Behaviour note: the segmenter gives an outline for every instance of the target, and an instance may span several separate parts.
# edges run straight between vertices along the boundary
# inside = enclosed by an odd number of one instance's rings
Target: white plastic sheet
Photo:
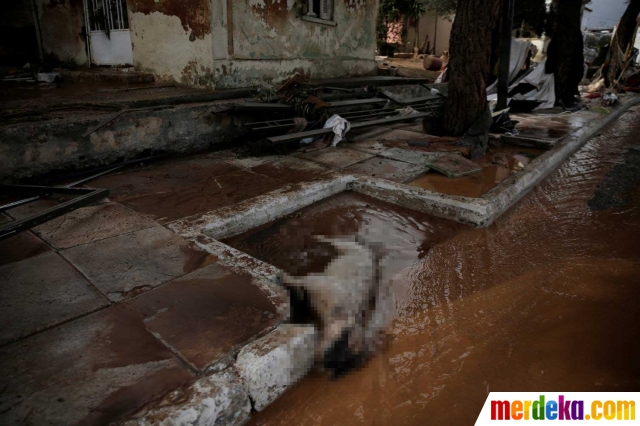
[[[522,68],[533,45],[528,41],[516,39],[512,39],[510,65],[510,91],[520,84],[529,83],[537,88],[523,95],[516,95],[516,99],[529,100],[533,100],[543,102],[534,110],[548,109],[554,107],[556,99],[555,96],[555,83],[554,74],[545,74],[545,65],[546,59],[536,65],[532,63],[533,70],[523,78],[514,82],[514,80]],[[494,104],[497,99],[497,81],[487,88],[488,100]]]
[[[549,109],[554,107],[556,99],[555,92],[555,79],[553,74],[545,74],[545,67],[546,59],[536,65],[533,71],[529,74],[521,81],[517,84],[527,83],[536,87],[537,88],[523,95],[524,99],[529,100],[535,100],[543,103],[534,110]],[[509,89],[515,88],[515,84],[514,86]]]
[[[328,119],[324,124],[323,128],[333,128],[334,136],[332,140],[331,144],[334,148],[342,140],[351,127],[349,122],[345,119],[336,114]],[[300,140],[302,144],[308,144],[312,142],[317,138],[311,137]]]

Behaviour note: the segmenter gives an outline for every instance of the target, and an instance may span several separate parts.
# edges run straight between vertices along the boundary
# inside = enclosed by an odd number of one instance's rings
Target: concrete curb
[[[565,138],[554,148],[540,156],[527,166],[523,172],[507,179],[484,195],[482,199],[490,203],[489,215],[477,226],[488,227],[507,210],[562,164],[574,153],[583,146],[596,134],[616,120],[632,107],[640,103],[640,96],[634,96],[623,101],[619,107],[606,116],[603,120],[594,122],[572,133]]]
[[[312,326],[282,324],[270,333],[244,346],[237,356],[233,365],[220,372],[199,378],[190,385],[174,390],[160,400],[148,405],[130,419],[121,424],[127,426],[171,425],[190,426],[238,426],[246,423],[250,419],[251,408],[259,412],[275,400],[307,374],[313,365],[315,352],[316,329]]]

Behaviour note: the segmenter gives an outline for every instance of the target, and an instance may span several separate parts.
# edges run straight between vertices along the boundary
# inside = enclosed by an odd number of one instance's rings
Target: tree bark
[[[610,49],[610,59],[608,68],[605,79],[607,87],[615,83],[620,76],[624,65],[625,56],[629,43],[633,43],[633,38],[637,23],[637,18],[640,13],[640,0],[631,0],[619,23],[614,40]]]
[[[495,28],[503,0],[458,0],[457,9],[450,40],[450,60],[448,68],[449,80],[448,97],[445,103],[443,129],[445,134],[455,136],[463,135],[485,109],[487,103],[486,96],[486,84],[490,69],[490,61],[492,46],[492,32]]]
[[[569,108],[575,101],[575,97],[578,93],[578,86],[582,78],[584,71],[583,42],[581,30],[581,17],[583,0],[556,0],[557,10],[556,21],[551,43],[548,50],[547,72],[553,72],[555,77],[556,98]]]

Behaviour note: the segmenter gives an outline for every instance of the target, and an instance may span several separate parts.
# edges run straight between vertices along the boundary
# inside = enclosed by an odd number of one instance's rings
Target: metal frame
[[[254,132],[272,133],[279,131],[286,131],[296,126],[293,119],[281,119],[279,120],[272,120],[260,122],[247,123],[246,126]],[[383,108],[366,111],[357,111],[342,113],[339,115],[353,123],[360,122],[369,119],[400,114],[400,110],[393,108]],[[438,101],[424,102],[411,105],[413,109],[419,112],[429,112],[440,108],[443,104],[444,98],[441,97],[442,101]],[[307,128],[312,128],[319,125],[320,121],[308,122]]]
[[[359,122],[351,123],[351,130],[355,129],[402,122],[413,121],[418,119],[432,116],[434,112],[419,112],[421,113],[411,115],[399,116],[388,118]],[[276,144],[284,143],[308,137],[325,135],[326,134],[333,133],[333,128],[324,128],[302,132],[289,134],[268,138],[266,139],[270,142]]]
[[[40,212],[20,220],[14,221],[0,226],[0,241],[48,221],[96,201],[105,198],[109,195],[109,189],[83,188],[58,187],[19,185],[0,185],[0,193],[16,194],[23,195],[31,195],[35,197],[40,197],[52,194],[56,194],[77,195],[77,197],[53,207]]]

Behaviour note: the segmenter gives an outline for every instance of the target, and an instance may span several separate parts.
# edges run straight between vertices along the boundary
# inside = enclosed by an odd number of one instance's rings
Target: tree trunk
[[[548,62],[547,71],[555,74],[556,99],[569,108],[575,101],[575,97],[578,93],[578,86],[582,78],[584,71],[583,42],[581,28],[581,19],[583,0],[557,0],[557,14],[554,32],[548,51]]]
[[[450,60],[448,69],[449,79],[448,97],[445,103],[444,116],[444,134],[458,136],[463,135],[485,109],[487,103],[486,96],[486,84],[489,73],[492,42],[492,32],[496,24],[502,2],[501,0],[458,0],[457,9],[450,40]]]
[[[605,78],[607,86],[614,85],[621,73],[624,66],[625,55],[629,44],[634,42],[633,38],[637,24],[637,18],[640,13],[640,0],[631,0],[619,23],[614,40],[610,49],[610,60],[607,72]]]

